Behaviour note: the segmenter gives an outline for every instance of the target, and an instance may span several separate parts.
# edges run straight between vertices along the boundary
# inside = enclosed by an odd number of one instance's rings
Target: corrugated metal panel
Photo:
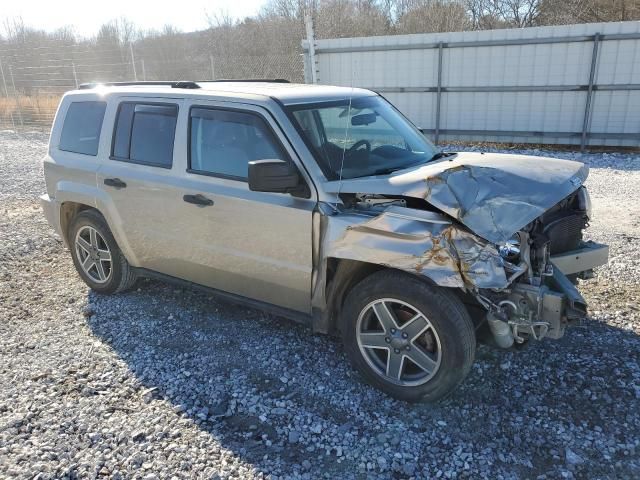
[[[603,35],[599,43],[594,81],[595,85],[613,85],[623,88],[640,84],[640,21],[517,29],[319,40],[316,44],[316,63],[319,83],[369,88],[380,91],[421,128],[433,131],[436,127],[436,110],[438,75],[438,43],[443,42],[441,110],[439,128],[445,131],[442,140],[457,138],[492,141],[548,143],[580,143],[594,46],[593,37],[596,33]],[[600,91],[596,90],[592,93],[589,125],[589,145],[640,145],[640,90]],[[577,87],[563,91],[446,91],[446,87],[463,87],[467,89],[495,87],[549,87]],[[525,132],[525,136],[485,134],[465,135],[446,135],[446,130]],[[597,133],[638,135],[623,139],[597,138]],[[635,39],[612,39],[610,35],[635,34]],[[566,132],[572,135],[554,136],[554,132]],[[409,92],[398,91],[404,88],[414,89]],[[531,133],[544,131],[544,136]],[[433,91],[414,91],[429,88]],[[516,44],[499,45],[504,42]]]

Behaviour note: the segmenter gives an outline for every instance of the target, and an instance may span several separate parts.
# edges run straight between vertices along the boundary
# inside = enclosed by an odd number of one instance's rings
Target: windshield
[[[427,162],[438,152],[437,148],[387,101],[378,96],[355,99],[318,104],[289,107],[298,126],[324,172],[332,180],[340,177],[340,170],[342,165],[342,178],[346,179],[365,176],[390,173],[394,171]]]

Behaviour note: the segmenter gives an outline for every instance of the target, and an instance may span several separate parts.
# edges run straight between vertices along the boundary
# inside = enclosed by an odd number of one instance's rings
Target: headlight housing
[[[508,261],[512,263],[516,263],[519,259],[520,253],[520,245],[521,241],[519,233],[515,233],[508,241],[498,247],[499,253],[501,257]]]
[[[577,193],[578,208],[586,213],[589,220],[592,218],[592,205],[591,201],[590,196],[586,187],[582,186]]]

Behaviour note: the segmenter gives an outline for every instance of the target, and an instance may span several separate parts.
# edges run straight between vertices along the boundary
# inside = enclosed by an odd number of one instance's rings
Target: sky
[[[256,14],[265,0],[180,0],[176,1],[166,0],[104,0],[95,2],[84,0],[0,0],[0,23],[7,18],[22,17],[25,25],[48,31],[52,31],[64,26],[72,26],[77,34],[84,36],[93,36],[101,25],[112,19],[125,16],[142,29],[160,29],[166,24],[171,24],[186,32],[204,29],[208,26],[206,13],[223,11],[235,18],[242,18]]]

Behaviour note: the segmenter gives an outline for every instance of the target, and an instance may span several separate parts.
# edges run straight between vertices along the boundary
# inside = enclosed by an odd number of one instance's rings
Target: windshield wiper
[[[424,160],[408,165],[383,168],[374,171],[371,175],[387,175],[399,170],[402,170],[414,167],[442,158],[456,155],[458,152],[438,152],[429,159],[428,162],[424,162]]]
[[[383,175],[390,174],[396,171],[401,170],[402,170],[414,167],[425,164],[423,160],[418,162],[407,165],[401,166],[390,167],[379,169],[374,171],[372,175]]]
[[[434,155],[433,155],[429,161],[431,161],[438,160],[438,159],[451,156],[456,155],[457,152],[439,152]]]
[[[390,174],[396,171],[404,169],[410,167],[386,167],[388,168],[384,168],[376,170],[371,174],[373,175],[385,175]]]

